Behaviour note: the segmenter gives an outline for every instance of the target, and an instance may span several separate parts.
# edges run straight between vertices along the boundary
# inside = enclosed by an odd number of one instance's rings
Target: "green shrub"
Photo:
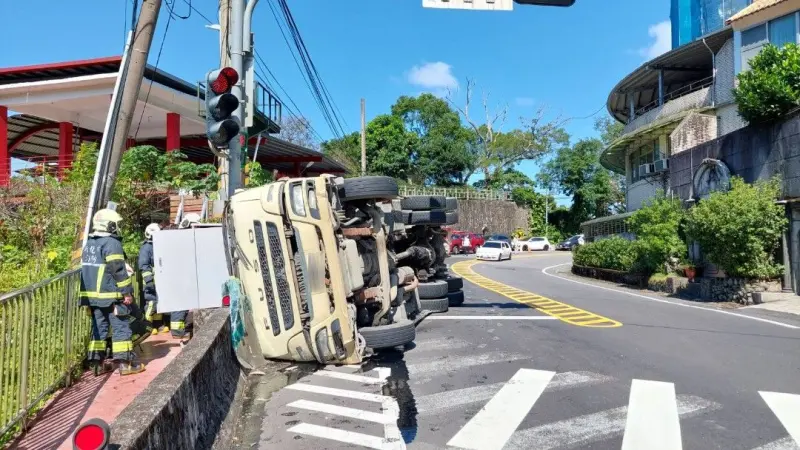
[[[586,244],[575,249],[573,259],[575,264],[581,266],[615,270],[628,272],[632,271],[637,260],[638,253],[637,246],[634,242],[618,237],[614,237]]]
[[[742,72],[738,75],[738,87],[733,90],[739,113],[747,121],[755,123],[774,121],[784,116],[800,104],[800,48],[795,44],[789,44],[779,49],[772,45],[768,45],[757,55],[749,61],[750,69]]]
[[[709,261],[719,266],[730,276],[753,279],[766,279],[775,277],[781,273],[782,267],[774,262],[773,256],[780,243],[781,236],[787,225],[783,206],[774,203],[780,192],[780,181],[776,179],[751,185],[747,184],[739,177],[733,177],[729,192],[716,192],[691,209],[687,217],[687,229],[689,236],[698,242]]]
[[[627,219],[627,223],[631,231],[636,234],[636,244],[638,251],[637,270],[644,273],[667,273],[674,269],[674,263],[685,257],[687,247],[684,241],[679,237],[679,227],[685,216],[680,200],[667,198],[660,192],[657,196]]]

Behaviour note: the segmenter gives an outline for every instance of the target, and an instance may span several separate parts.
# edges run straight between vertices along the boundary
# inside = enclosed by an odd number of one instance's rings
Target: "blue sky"
[[[519,116],[530,116],[543,104],[554,116],[583,117],[594,113],[603,106],[612,87],[630,71],[652,57],[669,49],[669,0],[578,0],[572,8],[548,8],[515,5],[514,12],[500,12],[424,9],[420,0],[351,0],[347,1],[287,0],[313,60],[351,132],[359,126],[360,97],[367,98],[367,119],[386,112],[399,95],[414,95],[424,91],[441,92],[446,88],[465,87],[465,76],[475,79],[478,88],[489,93],[492,106],[509,105],[507,127],[519,126]],[[0,67],[117,55],[122,51],[125,23],[130,21],[131,0],[28,0],[26,2],[0,2],[0,42],[14,42],[0,51]],[[290,96],[324,139],[332,137],[277,27],[269,7],[270,0],[261,0],[255,14],[256,49]],[[218,63],[218,32],[205,28],[207,21],[194,12],[187,20],[171,20],[158,67],[189,81],[199,80]],[[574,139],[594,135],[592,118],[568,122],[567,128]],[[164,37],[168,5],[165,0],[149,63],[154,65]],[[190,0],[194,7],[216,23],[217,0]],[[186,0],[170,0],[176,13],[185,16],[190,10]],[[535,165],[526,162],[520,169],[534,175]],[[475,118],[483,112],[475,105]]]

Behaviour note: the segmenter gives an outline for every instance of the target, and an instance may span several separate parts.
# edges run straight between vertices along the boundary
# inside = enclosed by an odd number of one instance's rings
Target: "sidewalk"
[[[146,339],[135,351],[140,361],[146,364],[146,371],[140,374],[123,377],[116,371],[96,377],[89,371],[84,373],[81,378],[70,387],[59,392],[53,399],[38,415],[27,432],[11,445],[10,449],[17,450],[72,450],[72,435],[77,426],[91,418],[100,418],[110,424],[132,401],[175,357],[182,350],[179,341],[168,334],[160,334]]]

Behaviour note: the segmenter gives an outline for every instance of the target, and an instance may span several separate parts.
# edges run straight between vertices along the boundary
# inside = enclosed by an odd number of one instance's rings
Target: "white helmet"
[[[154,234],[162,229],[160,227],[157,223],[150,223],[145,229],[144,234],[145,232],[145,237],[147,240],[151,240]]]
[[[187,213],[181,221],[179,225],[179,229],[183,229],[188,228],[193,224],[200,223],[200,215],[196,213]]]
[[[122,217],[115,211],[110,209],[101,209],[95,213],[92,219],[92,227],[93,231],[114,234],[118,232],[120,223],[122,221]]]

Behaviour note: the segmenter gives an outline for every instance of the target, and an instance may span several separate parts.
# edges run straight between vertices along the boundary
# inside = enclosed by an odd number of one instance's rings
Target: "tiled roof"
[[[734,22],[768,8],[787,1],[788,0],[754,0],[749,6],[743,9],[728,19],[728,23]]]

